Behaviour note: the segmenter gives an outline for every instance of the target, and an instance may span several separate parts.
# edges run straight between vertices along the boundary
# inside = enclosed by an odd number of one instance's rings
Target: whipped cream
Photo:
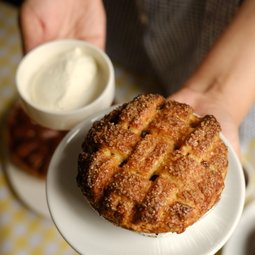
[[[97,64],[93,57],[88,56],[81,48],[77,47],[65,52],[57,55],[48,59],[32,77],[28,89],[28,94],[33,104],[46,110],[57,111],[68,111],[80,108],[90,102],[91,102],[96,93],[98,80],[98,69]]]

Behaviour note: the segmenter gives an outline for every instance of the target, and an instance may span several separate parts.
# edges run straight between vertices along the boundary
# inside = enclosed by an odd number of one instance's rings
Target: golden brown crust
[[[38,125],[31,121],[31,120],[23,110],[20,104],[18,102],[13,105],[7,117],[7,126],[6,130],[7,134],[7,143],[11,162],[15,165],[20,169],[26,172],[31,175],[35,176],[41,179],[45,179],[47,174],[48,166],[55,149],[63,137],[67,133],[63,131],[57,131],[42,127]]]
[[[122,227],[140,232],[149,233],[175,232],[180,233],[196,221],[203,215],[217,202],[224,187],[224,180],[227,169],[227,148],[220,138],[220,126],[216,119],[210,115],[199,117],[193,114],[193,110],[190,106],[173,101],[165,100],[161,95],[149,94],[139,96],[127,104],[121,106],[94,124],[83,143],[83,151],[79,156],[79,167],[77,179],[78,185],[93,207],[107,219]]]

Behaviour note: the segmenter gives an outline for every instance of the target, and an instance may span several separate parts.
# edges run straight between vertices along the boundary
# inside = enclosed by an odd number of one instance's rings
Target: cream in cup
[[[104,52],[92,45],[83,41],[75,40],[60,40],[50,42],[42,45],[36,48],[26,55],[20,63],[17,71],[16,80],[17,88],[20,96],[23,102],[24,108],[30,117],[43,126],[54,129],[62,130],[66,130],[70,129],[91,114],[109,107],[113,101],[115,84],[114,83],[114,73],[112,64],[108,57]]]

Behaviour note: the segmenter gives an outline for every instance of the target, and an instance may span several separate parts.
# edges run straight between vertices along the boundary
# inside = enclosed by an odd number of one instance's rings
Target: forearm
[[[255,14],[255,0],[246,0],[243,4],[232,22],[220,38],[216,43],[200,66],[187,82],[185,86],[195,91],[211,94],[216,94],[224,100],[225,104],[232,116],[232,117],[238,126],[246,114],[255,101]]]

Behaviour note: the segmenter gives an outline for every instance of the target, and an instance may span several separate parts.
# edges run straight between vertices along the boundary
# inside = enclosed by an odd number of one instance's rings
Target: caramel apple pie
[[[82,145],[82,151],[79,156],[77,182],[82,192],[95,210],[106,219],[117,225],[137,232],[150,233],[174,232],[181,233],[189,226],[196,222],[209,210],[214,206],[219,199],[224,186],[224,180],[226,175],[228,163],[227,156],[227,148],[220,136],[221,127],[215,117],[211,115],[200,117],[193,113],[193,109],[189,105],[166,99],[160,95],[154,94],[139,95],[128,103],[120,106],[93,124]]]

